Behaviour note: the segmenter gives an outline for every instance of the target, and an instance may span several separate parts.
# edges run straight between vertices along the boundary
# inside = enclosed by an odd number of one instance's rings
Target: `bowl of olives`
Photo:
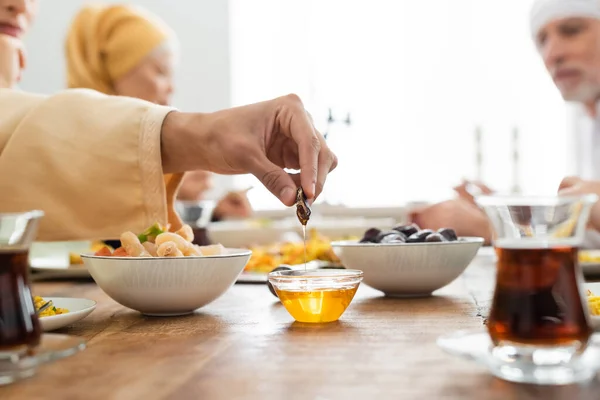
[[[363,283],[383,292],[386,296],[401,297],[429,296],[436,290],[448,285],[463,272],[474,258],[484,242],[484,238],[474,237],[458,237],[453,229],[445,228],[434,231],[421,228],[414,224],[400,225],[388,230],[374,228],[368,229],[360,240],[332,242],[333,250],[346,268],[362,270],[364,274]]]

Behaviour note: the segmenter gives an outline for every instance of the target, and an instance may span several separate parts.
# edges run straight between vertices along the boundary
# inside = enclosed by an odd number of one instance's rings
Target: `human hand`
[[[217,203],[214,210],[214,216],[220,219],[229,218],[237,218],[239,219],[248,218],[253,214],[253,210],[247,196],[247,189],[242,191],[233,191],[228,193],[221,199]]]
[[[314,200],[322,191],[328,174],[337,166],[337,158],[327,145],[323,137],[315,128],[300,99],[293,94],[272,100],[206,114],[170,113],[164,121],[162,133],[162,149],[163,171],[167,173],[203,169],[222,174],[237,174],[250,173],[257,177],[267,189],[289,207],[295,203],[296,188],[301,185],[309,200]],[[300,174],[287,172],[283,168],[300,170]]]
[[[600,198],[600,181],[590,181],[571,176],[564,178],[559,186],[558,192],[560,195],[571,196],[590,194],[597,194]],[[589,220],[589,226],[598,231],[600,231],[600,202],[596,202],[592,207]]]
[[[177,200],[188,201],[196,201],[202,199],[205,193],[213,187],[212,177],[212,173],[202,170],[197,170],[186,173],[180,186],[177,195]]]
[[[474,236],[483,237],[488,244],[491,240],[491,225],[484,212],[466,200],[460,199],[454,199],[416,209],[411,212],[409,216],[410,222],[416,223],[421,229],[428,229],[437,230],[441,228],[452,228],[460,236]]]

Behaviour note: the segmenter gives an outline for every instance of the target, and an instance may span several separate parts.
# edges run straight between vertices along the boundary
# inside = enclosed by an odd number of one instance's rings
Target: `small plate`
[[[557,385],[572,383],[546,379],[547,372],[543,367],[531,368],[527,371],[520,369],[515,372],[510,370],[512,366],[505,363],[500,363],[498,359],[492,355],[491,348],[492,343],[486,330],[467,331],[464,330],[441,336],[437,340],[438,346],[451,355],[476,362],[484,366],[495,376],[501,379],[522,383]],[[576,381],[581,382],[590,380],[600,368],[600,334],[595,334],[591,337],[588,347],[576,364],[576,369],[571,373],[577,375]],[[573,379],[573,375],[567,375],[566,379]]]
[[[600,250],[580,250],[579,253],[580,260],[582,256],[586,255],[591,258],[598,259],[593,261],[580,261],[579,263],[582,271],[584,275],[591,276],[600,276]]]
[[[600,283],[586,283],[585,282],[584,287],[585,290],[589,290],[597,296],[600,296]],[[591,322],[595,329],[600,329],[600,316],[590,315],[591,317]]]
[[[29,261],[33,275],[33,279],[37,280],[48,279],[78,279],[91,278],[89,273],[83,264],[70,265],[70,253],[78,254],[90,251],[92,247],[92,242],[88,241],[81,241],[79,242],[34,242],[31,247],[29,254]]]
[[[43,317],[40,318],[40,323],[43,331],[51,331],[65,327],[81,320],[89,315],[96,307],[97,302],[87,299],[51,297],[42,297],[47,301],[52,301],[55,307],[68,309],[69,313]]]

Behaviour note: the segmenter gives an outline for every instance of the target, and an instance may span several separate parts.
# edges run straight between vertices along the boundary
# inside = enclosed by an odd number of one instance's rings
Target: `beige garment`
[[[173,210],[174,198],[183,174],[163,175],[160,148],[161,129],[164,118],[173,109],[130,98],[108,96],[84,89],[67,90],[48,97],[0,88],[0,212],[15,212],[38,209],[46,212],[40,227],[38,240],[116,239],[124,230],[139,232],[156,222],[170,222],[176,229],[181,222]]]

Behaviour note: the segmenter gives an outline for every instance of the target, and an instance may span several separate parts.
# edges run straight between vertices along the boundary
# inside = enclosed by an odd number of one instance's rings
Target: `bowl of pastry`
[[[206,246],[193,245],[193,232],[190,226],[186,225],[177,232],[169,232],[159,224],[155,224],[142,233],[125,232],[120,236],[121,246],[113,251],[106,247],[92,254],[82,254],[83,261],[90,274],[102,290],[114,300],[124,306],[152,316],[167,316],[188,314],[214,301],[226,292],[235,282],[250,258],[252,251],[244,249],[225,248],[219,244]]]

